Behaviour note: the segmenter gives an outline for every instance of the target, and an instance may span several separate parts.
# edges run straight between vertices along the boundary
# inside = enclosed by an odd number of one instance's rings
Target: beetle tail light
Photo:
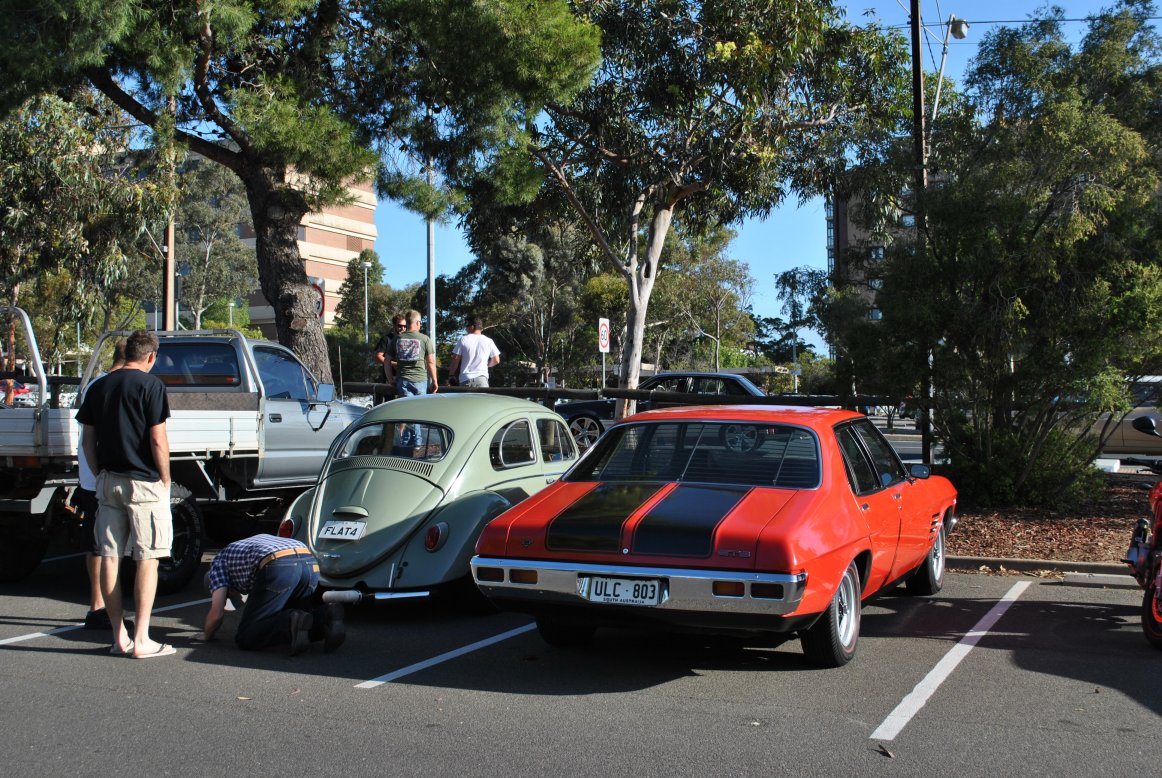
[[[277,532],[277,537],[288,538],[293,537],[295,528],[294,520],[290,518],[284,518],[280,523]]]
[[[442,548],[447,539],[448,531],[447,523],[439,522],[428,528],[425,534],[424,543],[426,549],[430,552],[434,552]]]

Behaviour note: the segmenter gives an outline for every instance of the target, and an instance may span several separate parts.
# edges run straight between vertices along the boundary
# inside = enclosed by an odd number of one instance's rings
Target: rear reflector
[[[538,581],[538,574],[536,570],[529,570],[515,569],[510,571],[509,578],[512,583],[527,584],[536,584]]]
[[[478,581],[499,582],[504,582],[504,570],[500,568],[482,567],[478,567],[476,571],[476,576]]]
[[[432,525],[427,531],[425,537],[425,546],[428,551],[433,551],[438,547],[441,536],[441,531],[439,525]]]
[[[712,588],[714,596],[723,597],[743,597],[745,592],[745,587],[742,582],[732,581],[715,581]]]
[[[784,599],[784,588],[782,584],[768,583],[752,583],[751,588],[751,594],[752,598],[772,599],[780,600]]]
[[[294,533],[294,523],[292,519],[286,518],[280,522],[277,532],[278,537],[289,538],[293,537]]]

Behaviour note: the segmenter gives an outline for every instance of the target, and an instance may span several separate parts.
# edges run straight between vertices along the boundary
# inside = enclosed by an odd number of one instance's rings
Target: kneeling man
[[[229,544],[215,558],[206,577],[207,587],[211,593],[211,603],[201,638],[210,641],[223,622],[227,598],[236,593],[247,596],[236,635],[236,645],[245,650],[260,649],[278,645],[289,645],[291,656],[302,654],[312,641],[324,640],[324,652],[332,652],[345,640],[342,605],[325,604],[310,610],[312,596],[319,582],[319,565],[304,544],[296,540],[261,534]]]

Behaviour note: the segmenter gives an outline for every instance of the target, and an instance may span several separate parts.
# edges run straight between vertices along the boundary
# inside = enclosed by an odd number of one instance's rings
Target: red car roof
[[[674,407],[647,411],[628,417],[624,421],[668,420],[739,421],[761,423],[786,423],[810,427],[819,430],[829,428],[842,421],[855,418],[862,418],[861,414],[839,408],[804,406],[732,404],[724,405],[703,405]]]

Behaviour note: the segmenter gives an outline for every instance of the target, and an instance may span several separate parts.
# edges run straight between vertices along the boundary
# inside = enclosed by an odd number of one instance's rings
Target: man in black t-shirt
[[[76,418],[84,427],[82,439],[84,452],[95,473],[99,508],[95,527],[101,560],[100,577],[106,608],[115,632],[111,653],[145,659],[176,653],[173,647],[149,639],[150,617],[156,593],[159,560],[170,555],[173,535],[170,507],[169,443],[165,423],[170,414],[164,383],[149,374],[157,358],[158,340],[152,333],[138,330],[126,340],[125,367],[89,387]],[[136,624],[132,640],[123,623],[123,604],[119,577],[120,557],[131,556],[138,562],[135,582]]]

